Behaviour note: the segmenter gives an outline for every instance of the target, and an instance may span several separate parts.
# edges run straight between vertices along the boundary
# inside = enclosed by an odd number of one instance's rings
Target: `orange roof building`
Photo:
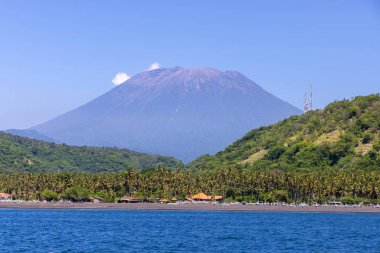
[[[161,198],[157,201],[160,203],[168,203],[169,201],[169,200],[165,198]]]
[[[199,193],[191,197],[192,200],[201,201],[211,201],[211,196],[209,196],[201,192],[202,193]]]
[[[219,196],[219,195],[212,197],[213,196],[209,196],[202,192],[199,193],[195,195],[189,195],[192,197],[186,197],[186,199],[196,201],[213,201],[211,200],[217,201],[221,201],[223,198],[223,196]]]
[[[215,195],[213,199],[216,201],[220,201],[223,200],[223,196],[221,196],[217,195],[216,197]]]
[[[12,195],[5,193],[0,193],[0,200],[11,200],[12,199]]]

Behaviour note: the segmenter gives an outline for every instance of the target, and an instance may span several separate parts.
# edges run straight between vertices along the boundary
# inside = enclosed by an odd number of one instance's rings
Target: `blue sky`
[[[206,66],[226,70],[235,70],[239,71],[275,95],[302,109],[303,95],[310,85],[314,85],[315,106],[321,108],[333,100],[380,92],[380,1],[338,1],[251,1],[141,1],[90,0],[72,1],[0,1],[0,129],[17,128],[26,128],[42,122],[76,107],[111,89],[114,85],[111,81],[117,72],[124,72],[131,76],[147,69],[150,64],[157,62],[163,67],[183,66],[189,68]]]

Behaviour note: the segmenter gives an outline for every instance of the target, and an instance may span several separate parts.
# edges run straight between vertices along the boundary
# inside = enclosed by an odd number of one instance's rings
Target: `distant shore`
[[[206,204],[201,203],[179,204],[142,203],[67,203],[57,202],[53,203],[45,202],[14,202],[0,201],[0,209],[61,209],[84,210],[138,210],[187,211],[236,211],[259,212],[312,212],[335,213],[380,213],[380,206],[311,206],[307,205],[303,206],[281,205],[255,205],[249,204],[245,205],[239,204],[230,204],[226,205],[220,204]]]

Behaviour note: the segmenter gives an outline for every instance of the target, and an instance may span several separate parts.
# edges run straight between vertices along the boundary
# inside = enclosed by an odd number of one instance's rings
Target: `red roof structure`
[[[11,200],[12,199],[12,195],[5,193],[0,193],[0,200]]]

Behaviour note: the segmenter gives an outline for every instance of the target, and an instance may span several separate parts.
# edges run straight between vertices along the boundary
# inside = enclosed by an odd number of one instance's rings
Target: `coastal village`
[[[168,198],[158,198],[155,200],[148,200],[144,199],[134,196],[127,195],[120,198],[117,202],[120,203],[141,203],[145,202],[150,203],[159,203],[163,204],[172,203],[177,203],[178,201],[176,197]],[[218,195],[214,196],[210,196],[202,192],[196,194],[191,194],[185,197],[183,201],[192,202],[215,203],[221,203],[223,200],[223,196]],[[77,202],[98,203],[102,203],[103,199],[99,197],[95,196],[89,196],[91,197],[84,198]],[[0,193],[0,201],[21,201],[13,198],[12,194],[4,193]],[[41,200],[45,202],[47,200]]]
[[[378,212],[380,209],[380,204],[364,204],[366,203],[353,204],[343,203],[339,201],[331,201],[324,204],[312,203],[314,204],[298,203],[269,203],[257,202],[253,203],[247,202],[231,202],[226,200],[220,195],[211,196],[201,192],[195,194],[191,194],[180,200],[174,197],[170,198],[158,198],[154,200],[143,199],[136,196],[127,195],[120,198],[117,202],[111,203],[104,202],[102,198],[90,196],[79,201],[64,200],[54,201],[39,200],[27,201],[13,198],[11,194],[5,193],[0,193],[0,208],[23,208],[27,206],[33,208],[58,208],[69,209],[73,208],[96,209],[135,209],[158,210],[215,210],[256,211],[264,210],[269,211],[291,211],[346,212]]]
[[[197,194],[192,194],[185,197],[185,201],[192,202],[205,202],[203,203],[212,202],[222,202],[223,200],[223,196],[209,196],[202,192],[201,192]],[[121,198],[119,202],[122,203],[140,203],[145,201],[145,200],[132,196],[125,196]],[[178,200],[174,197],[169,199],[165,198],[158,198],[156,202],[159,203],[176,203]]]

